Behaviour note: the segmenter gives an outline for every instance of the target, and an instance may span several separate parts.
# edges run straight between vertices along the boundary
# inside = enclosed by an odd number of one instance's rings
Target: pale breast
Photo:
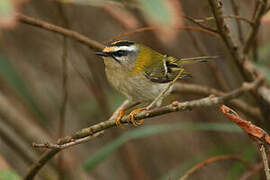
[[[105,69],[107,77],[107,78],[111,85],[118,91],[128,99],[133,102],[150,102],[156,98],[168,85],[168,83],[162,83],[164,84],[156,83],[152,82],[148,79],[142,73],[130,74],[130,72],[124,71],[120,68],[107,68]],[[170,90],[166,93],[168,94],[171,90]],[[161,104],[161,101],[158,103]]]

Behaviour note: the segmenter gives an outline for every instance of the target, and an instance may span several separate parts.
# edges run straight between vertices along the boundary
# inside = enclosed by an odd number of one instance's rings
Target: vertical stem
[[[217,68],[215,64],[214,66],[212,63],[210,63],[208,64],[211,70],[219,85],[222,89],[224,91],[228,91],[229,89],[229,88],[224,78],[221,73]],[[205,48],[202,44],[198,39],[192,32],[188,31],[187,32],[188,34],[191,39],[194,46],[199,52],[202,56],[205,56],[207,53]]]
[[[242,45],[243,43],[244,45],[243,29],[242,31],[241,23],[239,19],[236,19],[237,27],[238,31],[239,39]],[[231,0],[232,7],[234,14],[234,15],[239,16],[239,8],[235,1],[236,0]]]
[[[262,157],[262,158],[264,165],[264,170],[266,175],[266,179],[269,180],[270,180],[270,176],[269,167],[267,156],[265,150],[264,145],[261,145],[260,150]]]
[[[244,55],[239,51],[238,47],[234,41],[230,33],[230,31],[225,21],[224,21],[222,9],[222,2],[219,0],[208,0],[212,11],[215,18],[216,24],[220,35],[230,53],[234,61],[232,62],[235,63],[241,74],[244,80],[250,82],[254,79],[251,73],[247,71],[244,69],[243,64]]]
[[[59,112],[59,122],[58,137],[60,138],[64,136],[65,130],[66,115],[68,96],[68,92],[67,85],[68,81],[67,66],[67,39],[64,35],[63,38],[63,48],[61,61],[62,63],[62,100]],[[58,179],[64,179],[64,175],[65,173],[63,167],[64,154],[62,152],[59,156],[58,163],[59,167],[58,172]],[[56,1],[56,5],[58,9],[60,15],[61,21],[64,27],[68,27],[68,21],[64,13],[64,11],[61,3],[57,2]]]
[[[259,0],[257,4],[259,3],[258,7],[256,11],[253,20],[254,18],[254,25],[250,32],[249,33],[248,38],[245,44],[245,46],[243,50],[244,54],[248,54],[249,51],[253,43],[255,38],[256,38],[258,30],[259,30],[261,19],[264,14],[266,10],[267,4],[267,0]]]

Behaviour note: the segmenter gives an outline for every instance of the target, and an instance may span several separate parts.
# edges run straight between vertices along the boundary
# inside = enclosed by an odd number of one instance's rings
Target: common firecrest
[[[121,40],[112,43],[105,47],[101,52],[97,52],[96,54],[103,57],[105,66],[105,70],[107,78],[111,85],[124,96],[128,99],[131,107],[140,103],[146,105],[150,103],[162,92],[167,88],[169,83],[174,80],[180,71],[181,71],[180,79],[191,76],[190,73],[183,69],[183,66],[187,64],[201,62],[205,62],[206,60],[216,58],[212,56],[207,56],[194,58],[178,59],[170,56],[164,55],[142,44],[129,41]],[[142,108],[134,110],[130,113],[129,118],[133,125],[137,125],[143,123],[135,121],[134,115],[144,109]],[[122,109],[119,113],[116,123],[118,126],[121,125],[121,119],[125,114],[126,109]],[[162,102],[162,97],[155,105],[160,106]],[[167,96],[171,92],[171,87],[166,93]]]

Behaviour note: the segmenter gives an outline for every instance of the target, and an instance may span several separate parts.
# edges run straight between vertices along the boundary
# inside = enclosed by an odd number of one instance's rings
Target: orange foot
[[[145,110],[145,108],[140,108],[133,110],[128,116],[128,118],[134,126],[137,126],[143,124],[144,120],[142,119],[138,121],[135,120],[135,115]]]
[[[118,114],[117,117],[116,121],[115,122],[118,127],[122,127],[122,125],[121,120],[124,115],[125,117],[125,109],[121,109]]]

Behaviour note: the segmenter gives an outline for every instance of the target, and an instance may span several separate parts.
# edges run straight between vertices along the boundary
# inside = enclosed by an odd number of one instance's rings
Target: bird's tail
[[[218,58],[218,56],[200,56],[202,57],[198,57],[186,58],[178,59],[174,62],[177,63],[177,64],[182,66],[184,65],[198,63],[203,62],[207,62],[209,60],[213,60]]]

